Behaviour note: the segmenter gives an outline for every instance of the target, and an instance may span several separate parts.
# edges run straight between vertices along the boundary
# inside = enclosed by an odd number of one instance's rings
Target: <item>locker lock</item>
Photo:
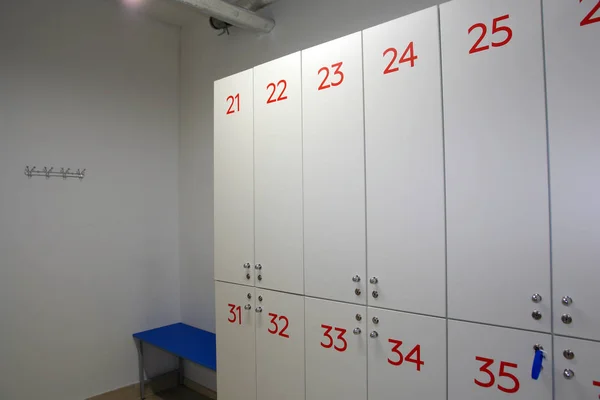
[[[542,317],[542,315],[540,311],[536,310],[535,309],[532,313],[532,318],[536,320],[540,320]]]
[[[536,293],[534,294],[533,294],[531,298],[534,303],[540,303],[542,300],[542,296],[540,294]]]
[[[372,331],[369,336],[372,338],[377,338],[379,335],[377,331]]]
[[[359,288],[355,289],[355,294],[358,296],[360,296],[362,292],[361,289],[357,289]]]
[[[262,307],[258,306],[260,307],[256,307],[255,311],[258,313],[262,313],[263,310]]]
[[[246,263],[242,266],[246,269],[250,269],[251,268],[251,264],[250,263]]]
[[[251,299],[252,297],[251,293],[248,293],[247,295],[247,299]]]
[[[262,275],[259,274],[257,277],[258,280],[261,281],[262,281]]]
[[[378,279],[377,277],[374,277],[370,278],[370,283],[372,284],[376,284],[378,283]]]
[[[361,321],[362,319],[362,315],[360,314],[356,314],[356,315],[355,317],[357,321]]]
[[[572,316],[569,314],[563,314],[561,317],[562,322],[565,324],[571,324],[572,322]]]
[[[357,283],[361,281],[361,279],[359,275],[355,275],[352,279],[352,281]]]
[[[256,264],[255,267],[256,270],[262,270],[262,265],[260,264]]]
[[[535,352],[539,351],[543,351],[544,349],[544,347],[543,346],[539,344],[535,344],[533,347],[533,348]]]
[[[574,378],[575,377],[575,373],[573,370],[569,369],[565,369],[563,372],[563,377],[564,375],[565,379],[570,380]]]
[[[379,323],[379,319],[378,317],[374,317],[373,316],[372,321],[374,324],[378,324]]]
[[[262,295],[259,295],[258,297],[258,301],[261,302],[263,301],[263,299]]]
[[[356,336],[357,335],[361,334],[362,331],[361,330],[358,326],[357,328],[354,328],[353,332]]]
[[[248,305],[245,305],[244,309],[247,310],[251,310],[252,306],[250,304],[246,304]]]
[[[378,298],[379,296],[378,291],[373,291],[372,294],[373,298]]]
[[[573,351],[569,349],[567,349],[563,351],[563,355],[566,359],[571,360],[573,360],[575,356],[574,355]]]
[[[573,301],[571,297],[569,296],[564,296],[561,301],[564,306],[569,306],[571,305]]]
[[[246,279],[249,280],[251,279],[251,276],[248,272],[246,275]]]

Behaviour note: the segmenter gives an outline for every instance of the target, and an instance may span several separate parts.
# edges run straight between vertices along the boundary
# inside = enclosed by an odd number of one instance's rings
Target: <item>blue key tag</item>
[[[539,377],[541,373],[543,360],[544,360],[544,351],[542,350],[536,350],[533,361],[531,373],[531,378],[534,380],[538,380]]]

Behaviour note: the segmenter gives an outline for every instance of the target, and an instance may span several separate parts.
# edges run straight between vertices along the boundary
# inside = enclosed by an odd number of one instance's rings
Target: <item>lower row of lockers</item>
[[[279,292],[216,281],[217,370],[219,400],[255,399],[264,400],[380,400],[415,399],[438,400],[510,399],[520,400],[571,400],[596,399],[600,397],[600,343],[553,335],[394,311]],[[538,350],[543,352],[542,368],[537,379],[532,378],[535,354]]]

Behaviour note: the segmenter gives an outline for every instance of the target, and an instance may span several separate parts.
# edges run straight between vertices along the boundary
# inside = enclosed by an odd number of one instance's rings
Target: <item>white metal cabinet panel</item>
[[[350,302],[365,304],[364,282],[366,270],[364,143],[361,33],[357,33],[302,51],[303,134],[305,283],[305,295]],[[363,280],[357,284],[351,280],[357,273]],[[362,295],[355,295],[355,289],[362,287]]]
[[[341,399],[348,400],[367,400],[367,356],[366,307],[305,297],[305,316],[306,396],[307,400]],[[357,328],[361,331],[356,334],[352,331]]]
[[[555,400],[592,400],[600,398],[600,343],[556,336],[554,341],[555,357]]]
[[[600,292],[597,284],[600,280],[600,208],[600,136],[598,128],[600,81],[598,73],[600,66],[599,40],[600,36],[600,2],[596,0],[573,1],[543,0],[544,11],[550,159],[552,234],[554,287],[555,333],[571,336],[600,340]],[[570,314],[573,322],[567,325],[561,321],[562,314]],[[561,303],[564,296],[570,296],[574,302],[567,307]]]
[[[257,313],[256,318],[256,342],[257,398],[261,400],[305,400],[305,368],[304,347],[305,343],[304,332],[304,297],[295,295],[259,289],[257,287],[256,292]]]
[[[446,313],[444,183],[442,109],[438,8],[434,7],[364,31],[363,35],[364,59],[367,212],[368,264],[369,277],[377,277],[377,284],[369,285],[369,305],[440,316]],[[411,55],[411,45],[415,62],[406,61]],[[405,62],[399,63],[405,51]],[[371,296],[377,290],[378,298]]]
[[[450,320],[448,327],[448,400],[498,400],[510,398],[516,400],[552,400],[552,380],[551,335],[456,321]],[[535,352],[533,348],[538,343],[548,352],[543,363],[543,368],[538,380],[533,380],[531,376],[532,365]]]
[[[550,331],[550,269],[547,152],[541,14],[540,1],[504,0],[456,0],[440,5],[442,52],[446,166],[448,279],[448,317],[453,318],[544,331]],[[541,294],[542,300],[538,305],[531,302],[534,293]],[[542,318],[538,320],[531,317],[534,309],[541,312]]]
[[[252,69],[214,82],[214,251],[215,279],[228,282],[250,285],[254,285],[254,272],[244,267],[254,263],[254,221],[253,182],[253,80]]]
[[[294,293],[302,294],[304,290],[303,255],[302,184],[302,129],[301,56],[299,52],[254,68],[254,121],[255,181],[254,190],[255,212],[255,260],[261,269],[257,271],[256,286]]]
[[[220,400],[256,399],[256,371],[255,348],[255,333],[254,288],[229,283],[215,282],[216,302],[217,379],[217,389]]]
[[[368,400],[422,399],[433,400],[446,400],[446,319],[410,314],[368,307]]]

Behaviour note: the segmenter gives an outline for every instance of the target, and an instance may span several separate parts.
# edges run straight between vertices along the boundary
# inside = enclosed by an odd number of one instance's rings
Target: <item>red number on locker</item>
[[[230,307],[230,311],[231,317],[227,319],[230,323],[234,323],[238,322],[238,324],[242,325],[241,312],[241,306],[237,306],[233,304],[229,304],[227,305]]]
[[[500,42],[491,42],[492,47],[501,47],[509,43],[513,36],[513,32],[511,28],[507,26],[503,26],[499,25],[499,22],[509,19],[509,14],[503,16],[495,18],[493,21],[492,30],[493,35],[500,32],[504,32],[506,34],[506,38]],[[481,29],[481,34],[479,38],[472,47],[469,52],[469,54],[472,54],[484,51],[490,49],[489,45],[480,46],[481,42],[484,40],[488,30],[487,26],[483,23],[476,23],[469,28],[468,33],[469,35],[477,28]]]
[[[597,386],[600,387],[600,381],[593,381],[593,386]]]
[[[331,65],[331,68],[335,69],[333,74],[338,76],[338,80],[336,82],[330,81],[332,82],[327,83],[329,78],[330,73],[330,69],[327,67],[323,67],[318,71],[318,75],[321,75],[322,72],[326,72],[324,78],[318,89],[319,90],[323,90],[329,88],[333,86],[338,86],[342,83],[344,79],[344,75],[341,69],[343,62],[339,62]]]
[[[506,371],[506,368],[518,368],[517,364],[501,361],[498,376],[507,378],[513,382],[513,387],[509,388],[498,384],[496,388],[505,393],[512,394],[518,392],[520,388],[520,383],[516,376]],[[478,370],[484,373],[489,377],[489,381],[485,382],[474,379],[475,384],[481,387],[490,388],[494,386],[496,379],[492,371],[488,368],[492,366],[495,360],[483,357],[476,357],[477,361],[483,362],[483,366]]]
[[[394,366],[398,366],[403,365],[404,361],[409,362],[416,364],[416,370],[421,372],[421,366],[425,364],[421,359],[420,351],[422,346],[417,345],[407,354],[406,359],[399,349],[403,342],[395,339],[388,339],[389,343],[394,345],[391,351],[398,356],[398,360],[393,360],[388,357],[388,363]],[[416,355],[416,358],[412,357]]]
[[[226,101],[230,102],[229,108],[228,109],[226,113],[227,115],[235,113],[236,111],[234,107],[237,101],[237,110],[239,113],[240,109],[240,96],[241,95],[237,94],[234,96],[228,96]]]
[[[599,10],[600,12],[600,0],[599,0],[595,7],[589,12],[581,22],[580,25],[581,26],[589,25],[595,23],[600,22],[600,15],[596,16],[595,15]],[[583,0],[579,0],[581,4]]]
[[[271,324],[275,327],[272,329],[268,329],[268,332],[274,335],[278,335],[285,338],[290,338],[289,334],[285,333],[289,326],[289,321],[287,317],[278,315],[273,313],[268,313],[271,318]],[[285,322],[284,328],[280,330],[276,320]]]
[[[399,64],[410,62],[411,68],[415,66],[415,60],[419,59],[414,53],[414,42],[410,42],[401,57],[398,63]],[[383,57],[390,53],[394,54],[388,65],[382,74],[387,74],[399,71],[399,67],[392,67],[396,61],[398,56],[398,52],[396,48],[389,48],[384,51]]]
[[[322,324],[321,327],[326,330],[323,335],[328,339],[328,343],[321,342],[321,346],[328,349],[332,347],[338,352],[342,352],[346,351],[348,345],[346,340],[344,336],[348,330],[342,328],[334,327],[328,325]],[[337,341],[341,342],[343,346],[334,345],[334,340],[331,334],[332,329],[338,333],[337,337]]]
[[[287,88],[287,84],[286,80],[280,80],[277,84],[273,83],[269,83],[267,86],[267,90],[268,90],[272,87],[272,91],[267,101],[267,104],[273,103],[275,102],[284,100],[288,98],[287,96],[284,96],[285,91]],[[280,93],[278,97],[276,98],[272,97],[275,95],[276,89],[281,85],[283,85],[283,88]]]

